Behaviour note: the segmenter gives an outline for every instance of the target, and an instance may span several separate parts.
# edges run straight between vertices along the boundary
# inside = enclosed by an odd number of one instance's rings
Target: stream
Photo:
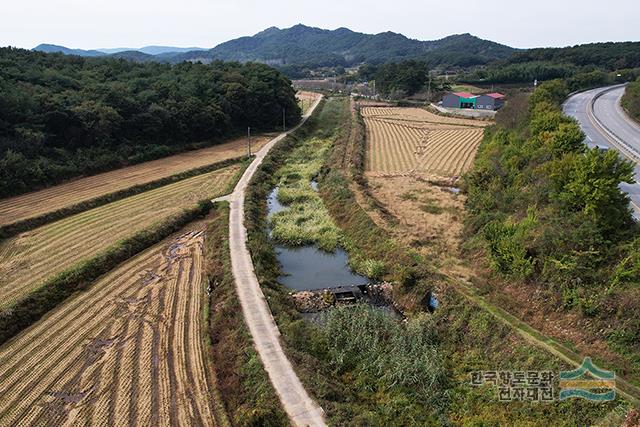
[[[279,282],[288,287],[297,291],[312,290],[342,286],[354,286],[367,284],[371,281],[366,277],[353,272],[348,265],[348,255],[343,249],[339,248],[333,253],[328,253],[319,249],[315,246],[290,247],[276,244],[275,248],[278,260],[285,274],[279,278]],[[277,200],[278,186],[271,191],[268,197],[268,217],[287,208]],[[317,190],[317,184],[313,180],[311,186]]]

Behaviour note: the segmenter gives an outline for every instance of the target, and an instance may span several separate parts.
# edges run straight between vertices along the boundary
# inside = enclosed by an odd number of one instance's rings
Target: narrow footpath
[[[244,224],[244,202],[246,189],[256,170],[272,147],[306,122],[320,102],[322,97],[316,100],[299,125],[275,138],[256,153],[256,157],[241,177],[232,194],[224,198],[230,202],[229,238],[231,260],[234,279],[245,321],[252,336],[255,347],[274,387],[284,409],[292,423],[297,426],[325,426],[324,411],[307,393],[282,348],[278,329],[258,281],[247,245],[247,231]]]

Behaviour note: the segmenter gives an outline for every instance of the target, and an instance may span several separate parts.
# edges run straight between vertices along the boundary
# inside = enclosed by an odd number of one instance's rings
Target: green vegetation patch
[[[621,102],[626,111],[628,112],[631,117],[640,122],[640,76],[637,80],[631,83],[626,87],[624,95]]]
[[[320,249],[333,253],[342,242],[343,236],[330,217],[319,195],[311,186],[311,181],[319,172],[332,141],[327,138],[309,137],[291,153],[286,163],[277,173],[278,181],[278,200],[288,208],[273,215],[271,219],[273,230],[273,238],[278,242],[293,246],[298,246],[308,244],[317,244]]]
[[[296,246],[308,244],[315,244],[324,251],[333,252],[338,247],[344,248],[349,254],[349,262],[352,269],[370,278],[380,278],[387,272],[385,263],[375,258],[366,256],[354,243],[351,238],[336,225],[320,194],[312,188],[311,181],[321,173],[323,166],[327,161],[330,150],[340,136],[340,131],[344,122],[345,100],[338,98],[328,100],[318,116],[314,131],[300,139],[297,146],[288,154],[275,174],[278,191],[278,200],[288,208],[273,215],[271,221],[273,229],[272,236],[276,241],[289,245]],[[323,186],[326,181],[321,181]]]
[[[449,388],[447,405],[445,410],[446,418],[452,425],[510,425],[535,426],[544,425],[575,426],[592,425],[607,417],[610,412],[620,407],[623,415],[630,407],[623,401],[598,403],[575,399],[547,403],[517,402],[499,402],[497,389],[491,386],[471,387],[471,371],[552,371],[557,375],[559,371],[573,368],[547,352],[528,343],[509,326],[500,322],[489,312],[481,309],[451,289],[443,290],[439,298],[443,302],[434,314],[442,353],[448,355],[445,359]],[[558,386],[557,377],[553,385]]]

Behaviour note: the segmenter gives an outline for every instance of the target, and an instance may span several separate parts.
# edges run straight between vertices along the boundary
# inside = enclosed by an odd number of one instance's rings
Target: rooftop
[[[478,96],[468,92],[456,92],[453,94],[459,97],[466,98],[472,98]]]

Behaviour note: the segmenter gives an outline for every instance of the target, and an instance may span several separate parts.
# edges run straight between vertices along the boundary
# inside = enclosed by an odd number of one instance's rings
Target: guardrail
[[[595,102],[604,95],[610,92],[626,85],[627,83],[623,84],[612,86],[596,94],[591,100],[588,105],[587,114],[589,119],[596,127],[600,129],[610,142],[614,145],[635,163],[640,163],[640,152],[628,144],[621,138],[619,137],[601,121],[597,117],[594,112]]]

